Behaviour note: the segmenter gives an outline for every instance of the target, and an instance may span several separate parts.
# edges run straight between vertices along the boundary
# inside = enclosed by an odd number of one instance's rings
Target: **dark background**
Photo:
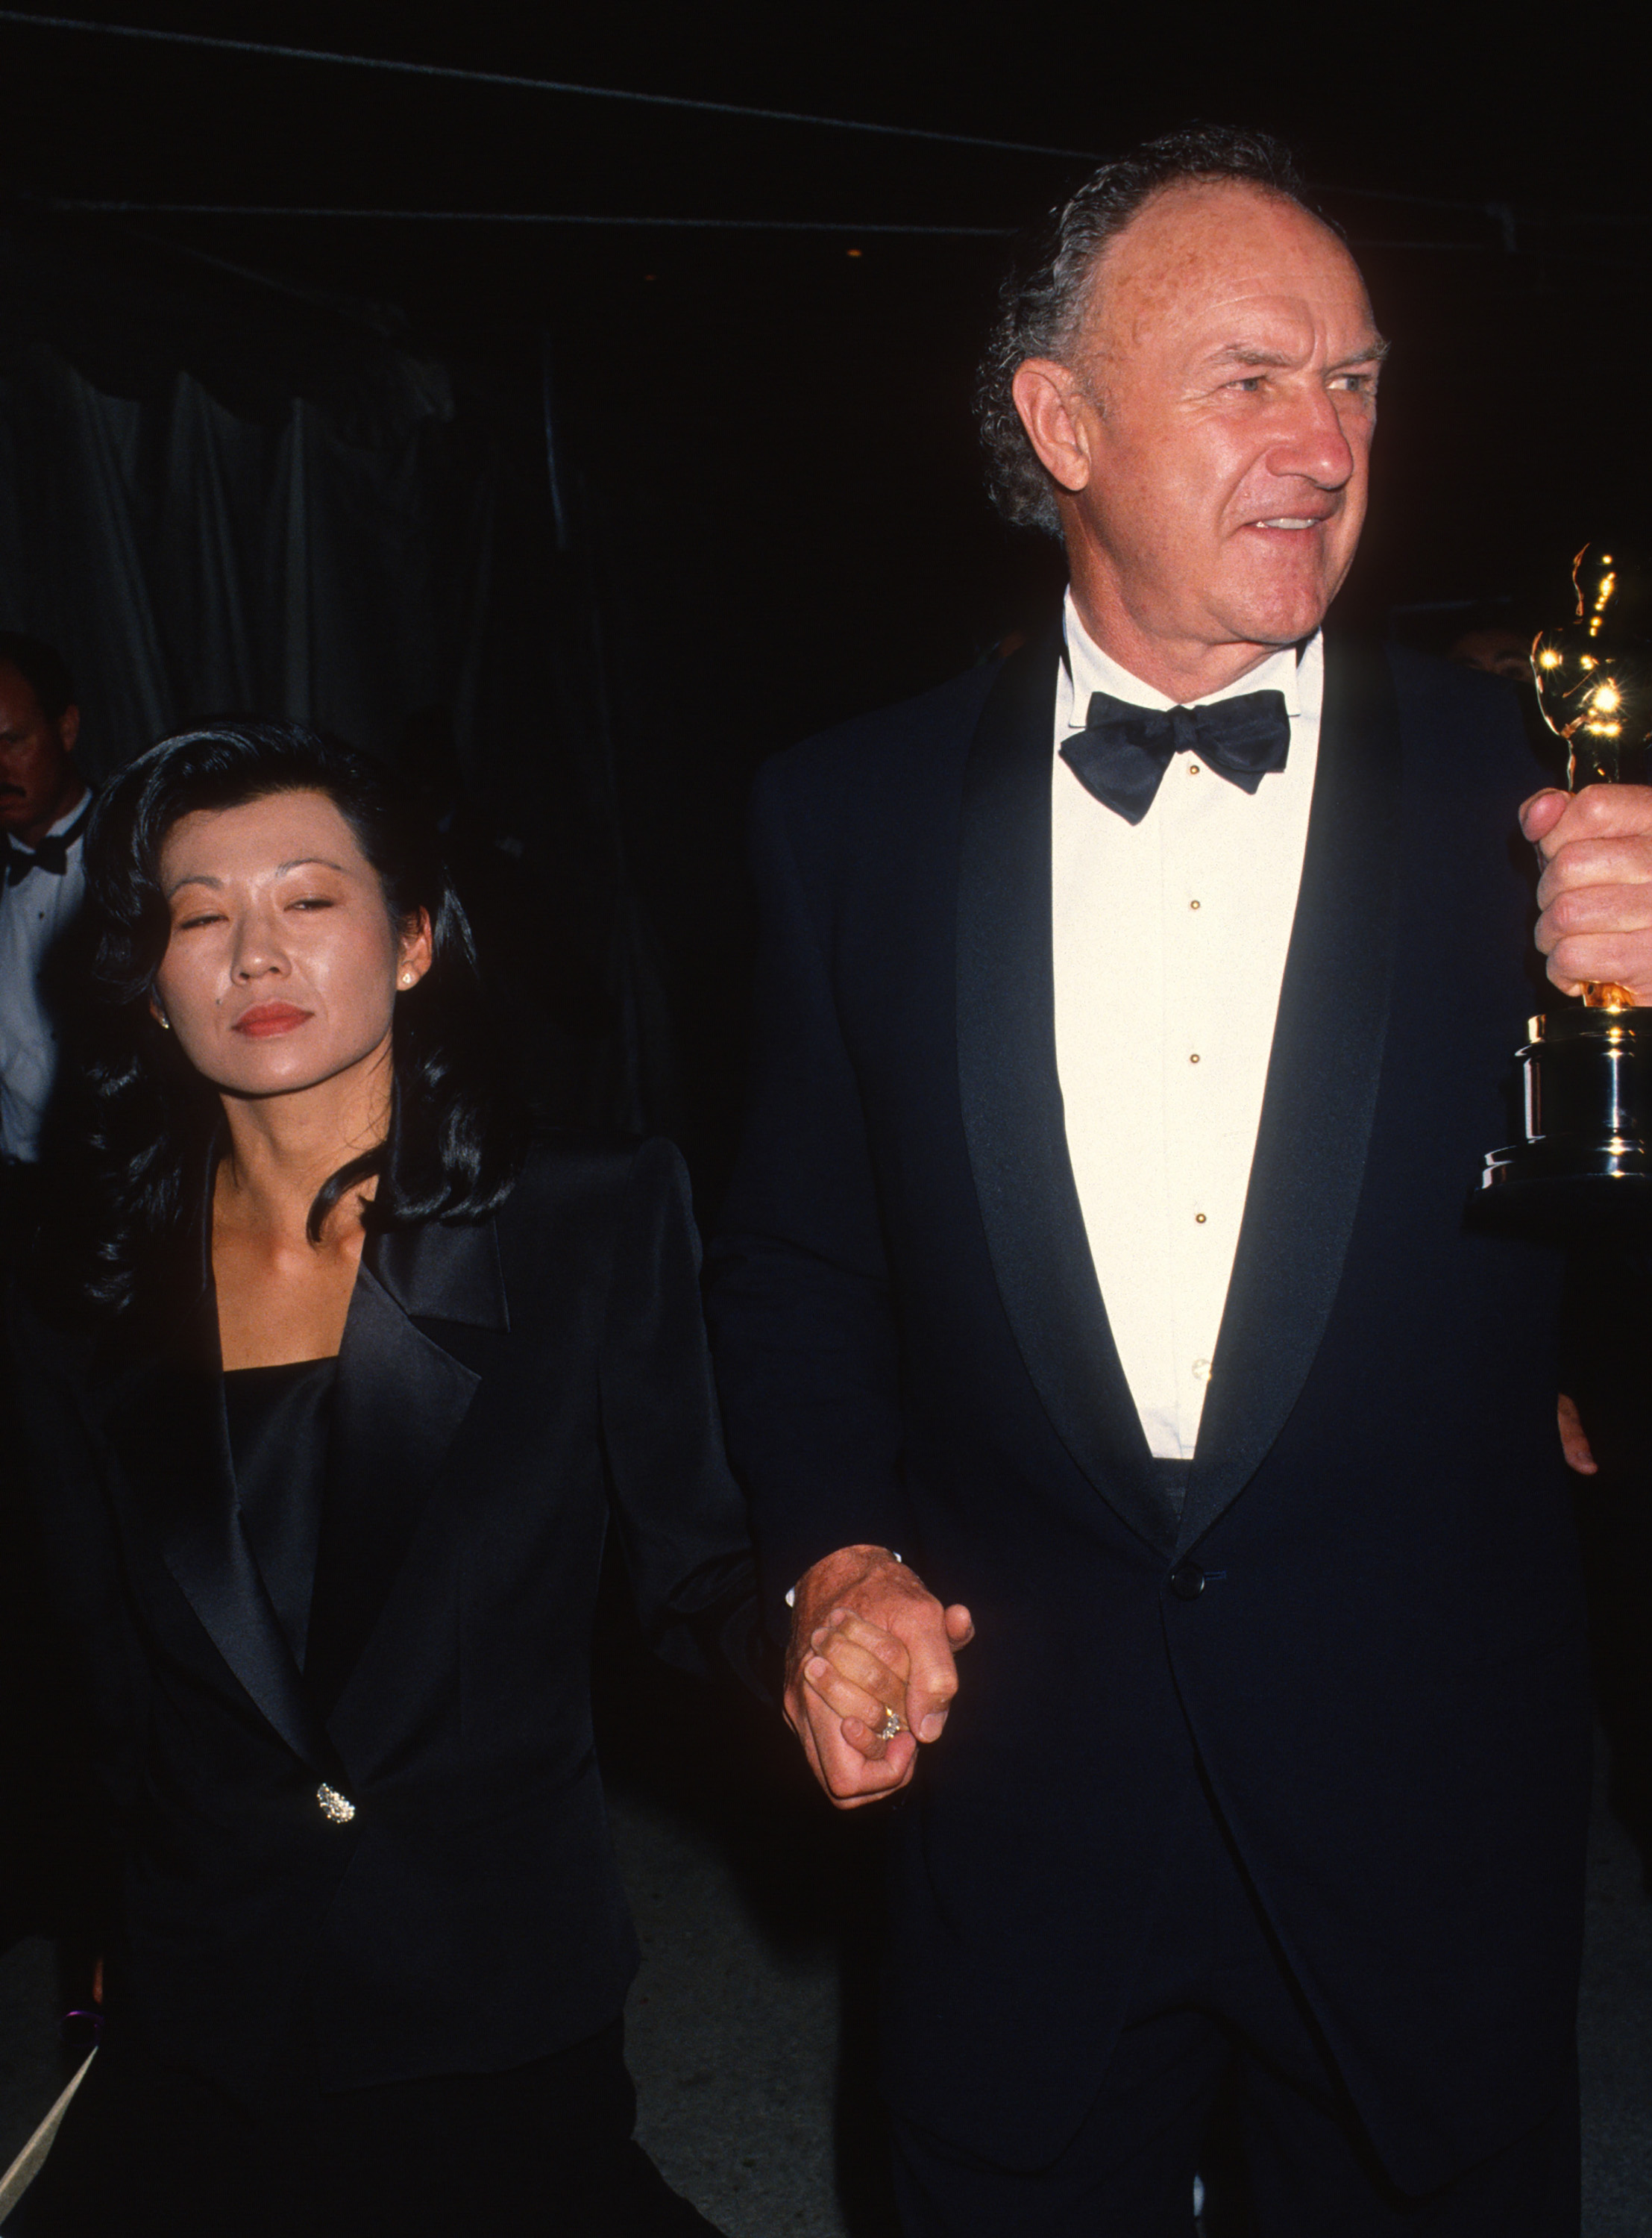
[[[761,757],[823,724],[932,684],[981,655],[1060,586],[1054,551],[998,525],[983,498],[968,400],[974,361],[1009,245],[1003,238],[877,231],[881,226],[1014,229],[1035,221],[1108,151],[1192,117],[1260,125],[1289,140],[1368,271],[1379,321],[1392,338],[1371,531],[1343,604],[1358,618],[1430,643],[1482,610],[1524,626],[1559,615],[1569,554],[1590,535],[1635,536],[1649,500],[1645,399],[1652,206],[1633,68],[1601,11],[1580,10],[1540,42],[1513,36],[1505,10],[1331,17],[1326,10],[823,9],[401,7],[132,0],[76,17],[1031,143],[1072,155],[1019,152],[163,44],[0,20],[0,178],[16,309],[103,392],[139,395],[182,367],[237,414],[275,420],[301,394],[351,414],[383,393],[386,355],[441,367],[452,407],[429,446],[447,493],[420,532],[439,540],[468,473],[493,475],[501,527],[485,597],[498,692],[457,738],[467,789],[526,838],[551,943],[599,939],[567,1057],[602,1076],[582,1106],[678,1133],[715,1196],[737,1102],[747,937],[738,843],[744,790]],[[795,231],[67,210],[84,202],[789,221]],[[363,741],[395,755],[424,691],[398,706],[393,680]],[[115,761],[140,747],[90,708],[94,754]],[[26,620],[27,586],[4,586],[0,604]]]

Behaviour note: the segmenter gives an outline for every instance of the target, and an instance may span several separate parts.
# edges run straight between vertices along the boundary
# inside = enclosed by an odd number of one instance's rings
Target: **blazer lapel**
[[[150,1317],[143,1350],[110,1376],[99,1411],[145,1536],[157,1537],[162,1559],[229,1668],[268,1723],[295,1753],[325,1778],[336,1777],[336,1761],[308,1698],[248,1541],[238,1508],[223,1398],[215,1301],[203,1235],[185,1282],[183,1310]]]
[[[1240,1493],[1277,1439],[1306,1381],[1334,1302],[1361,1190],[1384,1053],[1394,952],[1400,787],[1399,715],[1391,673],[1380,649],[1341,645],[1328,643],[1319,750],[1305,854],[1242,1228],[1177,1541],[1179,1553],[1191,1547]]]
[[[1054,1009],[1051,834],[1054,687],[1061,639],[1054,632],[1006,663],[981,712],[964,774],[957,910],[957,1027],[962,1114],[970,1162],[998,1287],[1027,1370],[1057,1434],[1085,1475],[1134,1531],[1166,1553],[1177,1537],[1174,1507],[1155,1470],[1117,1354],[1096,1277],[1069,1160],[1056,1058]]]
[[[481,1331],[506,1331],[508,1316],[493,1223],[422,1228],[369,1235],[363,1252],[340,1350],[324,1510],[306,1664],[306,1685],[324,1713],[331,1713],[361,1654],[412,1542],[458,1428],[467,1413],[480,1375],[415,1325],[414,1315]]]

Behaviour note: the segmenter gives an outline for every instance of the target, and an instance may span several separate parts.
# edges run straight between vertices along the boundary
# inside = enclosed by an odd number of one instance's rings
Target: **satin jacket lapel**
[[[957,907],[957,1025],[962,1113],[970,1162],[998,1288],[1025,1365],[1055,1431],[1080,1468],[1131,1527],[1150,1544],[1167,1552],[1177,1534],[1174,1511],[1156,1474],[1107,1322],[1068,1157],[1054,1038],[1051,844],[1054,695],[1061,640],[1055,632],[1006,662],[981,712],[965,770]]]
[[[239,1513],[223,1398],[215,1301],[203,1237],[196,1248],[181,1313],[152,1313],[138,1358],[116,1367],[102,1396],[101,1415],[144,1534],[156,1535],[162,1560],[227,1665],[269,1724],[295,1753],[324,1777],[334,1777],[337,1766],[257,1567]]]
[[[1386,1036],[1394,949],[1400,791],[1399,718],[1391,676],[1380,650],[1337,643],[1327,644],[1324,712],[1309,832],[1243,1223],[1182,1516],[1178,1551],[1190,1548],[1239,1494],[1277,1440],[1309,1374],[1336,1296],[1362,1185]]]
[[[325,1714],[331,1712],[357,1663],[412,1542],[454,1437],[470,1407],[480,1376],[415,1326],[414,1315],[498,1332],[509,1327],[495,1231],[492,1221],[476,1226],[424,1228],[367,1238],[340,1348],[324,1511],[306,1665],[307,1686]]]

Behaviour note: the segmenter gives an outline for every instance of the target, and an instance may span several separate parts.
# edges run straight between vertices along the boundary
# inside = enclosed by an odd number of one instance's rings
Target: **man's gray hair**
[[[1034,260],[1012,271],[1001,291],[998,317],[977,377],[975,401],[993,501],[1007,521],[1061,534],[1053,484],[1026,435],[1013,400],[1012,385],[1016,368],[1029,356],[1064,361],[1090,308],[1091,281],[1102,250],[1163,190],[1181,183],[1243,182],[1312,209],[1292,156],[1282,143],[1264,134],[1200,125],[1159,137],[1102,166],[1057,213],[1035,248]]]

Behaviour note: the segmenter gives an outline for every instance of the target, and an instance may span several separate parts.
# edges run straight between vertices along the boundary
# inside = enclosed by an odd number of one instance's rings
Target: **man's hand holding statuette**
[[[1652,785],[1590,785],[1575,795],[1555,790],[1542,791],[1523,803],[1519,814],[1524,837],[1536,847],[1543,868],[1536,895],[1542,912],[1534,934],[1551,980],[1566,993],[1577,994],[1586,983],[1610,983],[1632,990],[1642,1005],[1652,1005]]]

